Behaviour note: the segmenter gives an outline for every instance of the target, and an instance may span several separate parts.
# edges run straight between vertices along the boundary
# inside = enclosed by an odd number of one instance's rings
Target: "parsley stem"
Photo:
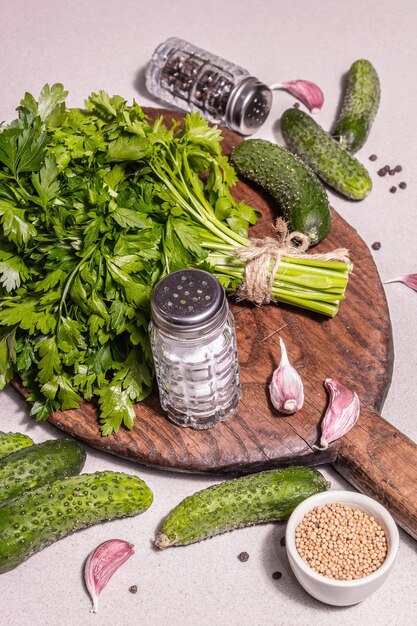
[[[216,217],[211,206],[204,196],[199,185],[196,180],[197,178],[196,174],[191,171],[185,153],[183,159],[185,170],[187,174],[188,180],[191,183],[193,191],[199,203],[199,207],[203,210],[206,217],[215,227],[217,232],[219,231],[226,236],[228,240],[232,239],[236,242],[235,245],[248,245],[248,239],[241,236],[236,233],[219,220]],[[187,181],[182,177],[185,186],[187,187]]]
[[[196,201],[196,198],[189,191],[184,181],[182,181],[183,187],[180,192],[177,188],[179,184],[172,171],[170,178],[158,169],[151,165],[152,169],[159,178],[170,191],[181,207],[192,217],[193,217],[201,224],[231,246],[238,247],[238,243],[235,238],[235,233],[223,225],[214,217],[207,215],[204,207]],[[188,202],[182,195],[184,192]],[[190,200],[196,207],[191,205]]]

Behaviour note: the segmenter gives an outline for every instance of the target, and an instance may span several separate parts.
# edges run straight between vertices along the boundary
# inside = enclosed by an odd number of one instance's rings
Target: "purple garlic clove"
[[[279,412],[287,414],[292,414],[302,408],[304,401],[304,392],[302,380],[295,368],[290,364],[284,342],[279,338],[281,350],[281,360],[278,368],[274,371],[271,382],[269,386],[270,398],[273,405]]]
[[[417,274],[409,274],[403,276],[386,281],[385,280],[385,284],[390,283],[397,282],[401,282],[403,283],[410,288],[417,291]]]
[[[128,542],[117,539],[105,541],[99,545],[91,552],[86,561],[84,571],[85,583],[93,602],[92,612],[97,612],[98,604],[98,598],[101,592],[107,584],[114,573],[128,558],[134,554],[134,545]]]
[[[287,91],[306,105],[313,114],[322,108],[324,101],[324,96],[322,90],[314,82],[303,80],[294,80],[286,82],[273,84],[269,89],[282,89]]]
[[[330,396],[329,404],[321,425],[321,433],[320,446],[313,446],[318,450],[323,450],[327,449],[330,443],[338,439],[348,432],[354,425],[359,418],[360,410],[360,403],[357,394],[340,383],[336,380],[330,378],[326,378],[324,385]]]

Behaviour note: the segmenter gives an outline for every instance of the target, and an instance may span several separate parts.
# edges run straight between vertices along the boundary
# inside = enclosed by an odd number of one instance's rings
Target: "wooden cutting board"
[[[163,415],[156,391],[145,401],[136,406],[137,419],[131,432],[123,429],[108,437],[100,437],[98,414],[95,404],[85,403],[78,409],[55,413],[49,420],[65,432],[96,448],[147,466],[185,472],[242,474],[270,468],[295,464],[316,465],[329,462],[359,490],[374,496],[390,509],[399,524],[417,539],[417,446],[379,415],[390,384],[393,359],[392,332],[385,294],[370,252],[355,230],[334,211],[331,235],[313,251],[329,251],[338,247],[348,247],[354,267],[349,283],[346,299],[335,318],[330,319],[285,305],[254,306],[229,299],[235,318],[243,391],[243,397],[237,415],[207,431],[185,429],[172,424]],[[327,396],[322,383],[328,375],[358,392],[361,403],[361,414],[357,425],[343,438],[321,453],[311,447],[319,441],[319,425],[327,405]],[[278,335],[285,341],[290,359],[303,378],[305,390],[305,406],[293,416],[280,416],[269,403],[268,384],[280,357]],[[278,215],[276,204],[253,186],[239,182],[234,195],[262,211],[262,218],[250,232],[255,237],[271,235],[273,219]],[[243,138],[225,129],[222,149],[227,153]],[[168,119],[181,117],[167,110],[145,109],[152,118],[162,113]],[[395,425],[395,414],[389,419]]]

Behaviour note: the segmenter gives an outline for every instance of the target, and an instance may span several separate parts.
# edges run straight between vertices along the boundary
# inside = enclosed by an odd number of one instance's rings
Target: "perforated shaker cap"
[[[248,135],[252,134],[262,126],[269,114],[272,102],[272,92],[269,87],[254,77],[250,76],[240,83],[238,85],[232,93],[228,102],[225,115],[227,127],[244,135]]]
[[[210,333],[223,325],[227,317],[228,307],[224,289],[218,280],[208,272],[196,269],[185,269],[171,273],[158,282],[153,291],[151,299],[151,308],[152,320],[157,327],[168,332],[173,335],[179,335],[185,338],[196,338]]]

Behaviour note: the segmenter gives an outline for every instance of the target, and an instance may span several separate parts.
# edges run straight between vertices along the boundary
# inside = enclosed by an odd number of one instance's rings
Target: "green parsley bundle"
[[[182,129],[177,123],[168,128],[160,117],[152,126],[136,102],[130,107],[120,96],[109,97],[104,91],[89,96],[84,109],[66,108],[63,85],[45,86],[37,101],[27,92],[18,109],[18,119],[0,129],[0,389],[17,374],[29,389],[33,415],[39,420],[45,419],[55,410],[75,409],[83,399],[98,398],[102,435],[107,435],[123,426],[131,428],[135,418],[134,404],[146,398],[153,386],[153,367],[148,335],[149,305],[153,285],[167,273],[186,267],[200,267],[216,275],[228,291],[235,291],[244,278],[245,264],[233,254],[235,249],[249,245],[248,226],[256,222],[257,212],[245,203],[235,201],[230,190],[236,182],[236,174],[221,150],[221,132],[194,113],[187,115]],[[347,287],[348,263],[283,257],[271,292],[275,299],[333,316]]]

